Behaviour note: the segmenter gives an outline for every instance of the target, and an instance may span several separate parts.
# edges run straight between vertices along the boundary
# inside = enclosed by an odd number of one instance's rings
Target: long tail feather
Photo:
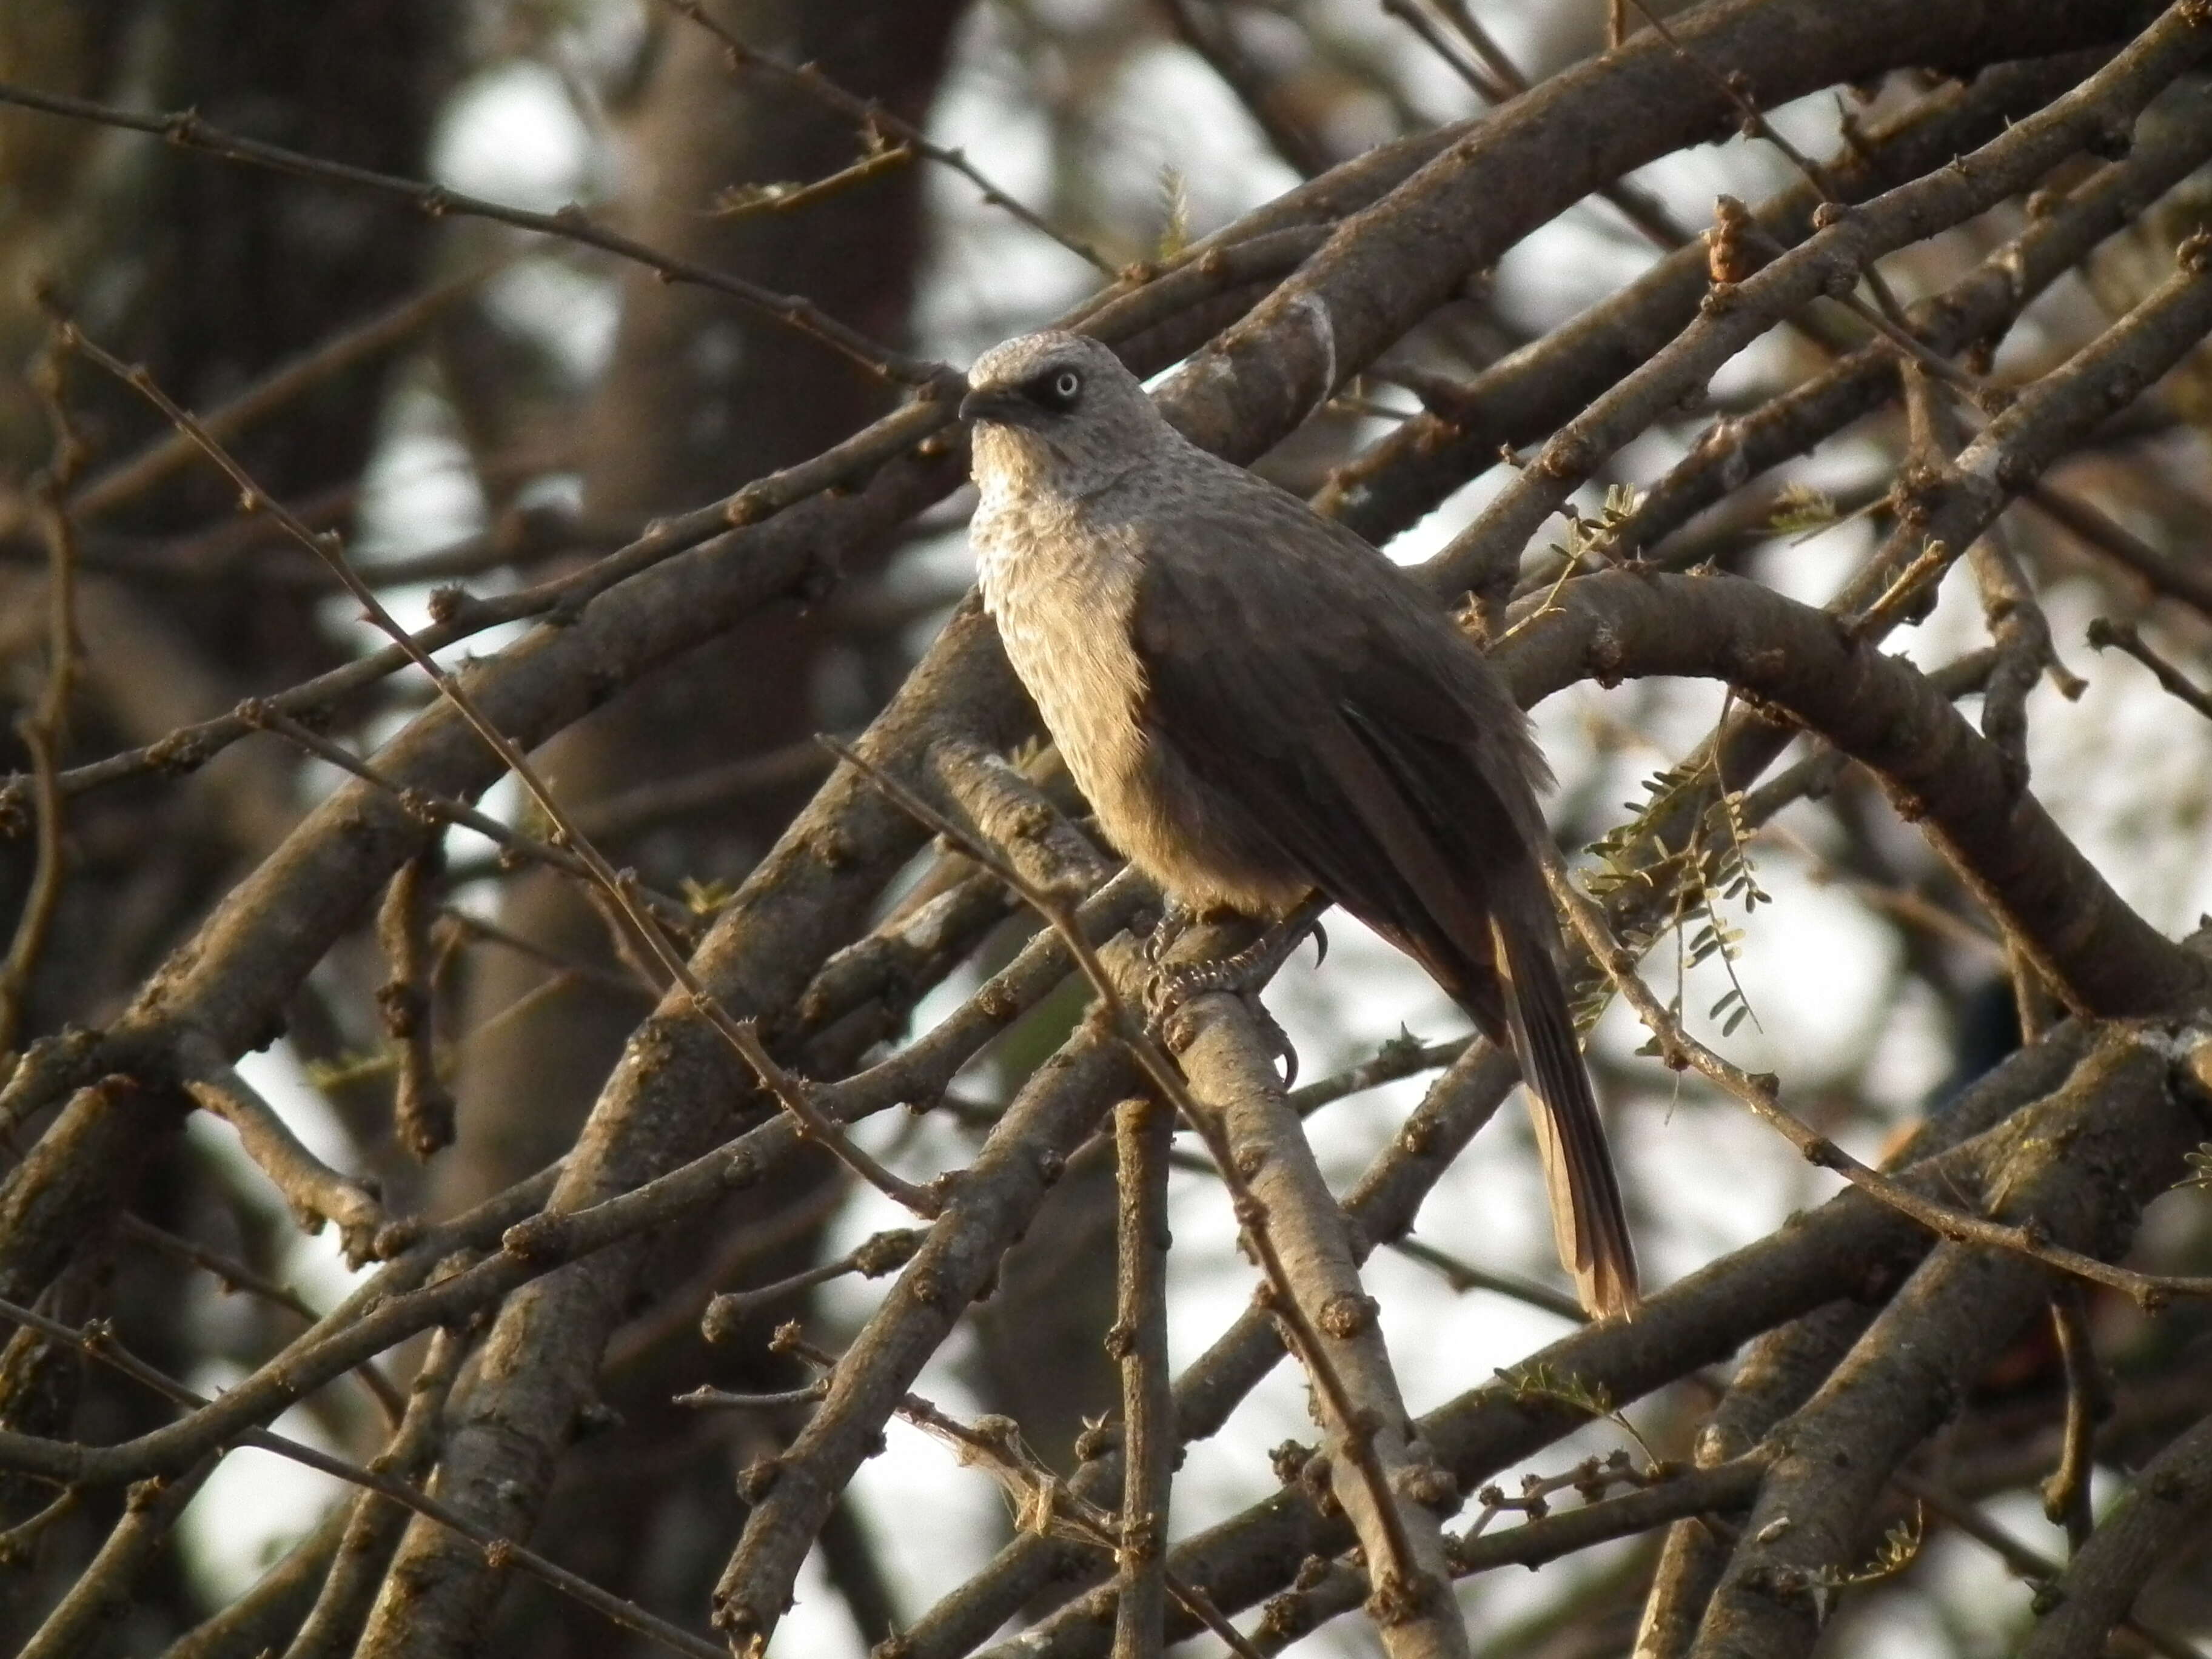
[[[1507,1020],[1528,1095],[1529,1111],[1546,1175],[1556,1242],[1563,1265],[1574,1275],[1583,1304],[1595,1317],[1632,1315],[1638,1304],[1638,1269],[1621,1194],[1556,964],[1541,940],[1508,920],[1492,919],[1492,928],[1498,972],[1504,983]]]

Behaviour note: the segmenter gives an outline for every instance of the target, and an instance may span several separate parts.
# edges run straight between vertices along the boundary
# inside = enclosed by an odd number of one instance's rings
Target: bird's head
[[[1081,497],[1102,489],[1148,459],[1172,434],[1139,383],[1106,346],[1089,337],[1049,330],[1017,337],[996,346],[975,362],[959,415],[974,428],[975,473],[981,488],[1046,491]]]

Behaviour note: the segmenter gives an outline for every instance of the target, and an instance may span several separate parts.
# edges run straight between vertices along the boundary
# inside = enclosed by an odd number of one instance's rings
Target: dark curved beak
[[[963,398],[958,408],[958,417],[963,423],[990,422],[1003,424],[1022,424],[1027,401],[1011,387],[988,386],[970,390]]]

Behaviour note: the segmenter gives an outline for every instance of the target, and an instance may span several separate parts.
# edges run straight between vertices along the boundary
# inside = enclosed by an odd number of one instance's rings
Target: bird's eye
[[[1073,404],[1081,391],[1081,378],[1073,369],[1062,369],[1054,378],[1050,386],[1054,399],[1064,406]]]

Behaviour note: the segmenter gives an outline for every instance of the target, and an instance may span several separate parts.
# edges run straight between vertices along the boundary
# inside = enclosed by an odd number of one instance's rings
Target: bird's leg
[[[1298,1060],[1286,1033],[1260,1001],[1258,992],[1310,934],[1317,941],[1317,961],[1325,957],[1328,942],[1319,921],[1329,901],[1316,895],[1281,920],[1267,927],[1251,944],[1231,955],[1206,962],[1166,965],[1159,960],[1164,951],[1148,951],[1156,965],[1146,994],[1148,1024],[1156,1034],[1164,1034],[1184,1006],[1197,996],[1217,992],[1236,994],[1243,1000],[1269,1042],[1273,1055],[1284,1061],[1284,1088],[1295,1085]],[[1176,933],[1185,932],[1196,918],[1185,909]],[[1168,926],[1165,914],[1159,927]]]

